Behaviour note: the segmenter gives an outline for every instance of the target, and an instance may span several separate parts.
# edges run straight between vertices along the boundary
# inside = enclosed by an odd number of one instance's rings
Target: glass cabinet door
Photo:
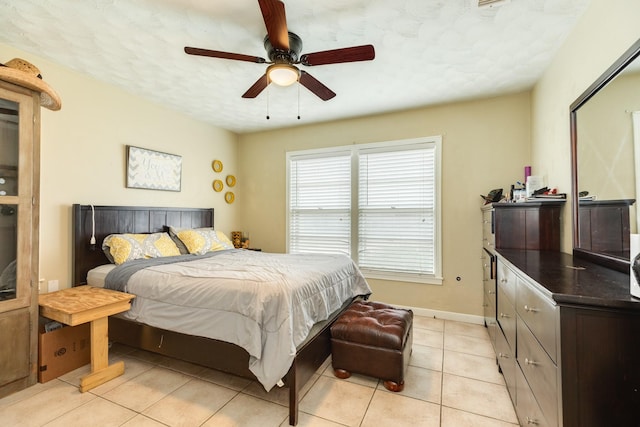
[[[33,118],[32,98],[21,94],[5,91],[0,88],[0,313],[30,305],[32,280],[37,283],[37,278],[32,278],[32,265],[33,233],[32,219],[33,189],[32,167],[33,153],[33,122],[26,117]]]
[[[40,115],[39,94],[28,89],[0,81],[0,398],[34,384],[37,378],[38,275],[39,223],[39,137]]]
[[[19,111],[17,102],[0,99],[0,240],[0,302],[16,298],[17,290],[16,284],[17,272],[16,268],[17,252],[17,204],[10,199],[18,195],[18,171],[19,149]]]

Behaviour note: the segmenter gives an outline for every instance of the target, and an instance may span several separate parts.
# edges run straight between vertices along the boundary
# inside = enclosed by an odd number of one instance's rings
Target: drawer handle
[[[507,359],[509,358],[508,354],[505,354],[501,352],[499,354],[500,359],[501,358]]]
[[[525,358],[525,364],[528,365],[533,366],[538,365],[538,363],[534,361],[527,358]]]
[[[538,309],[531,307],[527,306],[529,305],[524,305],[524,310],[528,312],[534,313],[539,311]]]
[[[507,283],[507,279],[503,278],[499,280],[501,281],[499,282],[503,283]]]
[[[539,424],[536,419],[530,418],[527,416],[526,419],[527,424],[539,425],[537,424]]]
[[[510,318],[510,316],[504,313],[500,313],[499,316],[502,318]]]
[[[496,292],[493,290],[489,290],[488,293],[490,295],[494,295]]]

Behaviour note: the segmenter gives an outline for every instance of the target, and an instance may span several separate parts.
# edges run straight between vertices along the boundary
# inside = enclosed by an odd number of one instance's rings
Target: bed
[[[260,381],[268,391],[274,381],[274,369],[270,363],[256,368],[256,348],[222,334],[230,327],[219,328],[222,338],[216,338],[216,332],[209,336],[197,329],[192,330],[147,320],[139,311],[134,299],[130,317],[112,316],[109,320],[109,336],[112,341],[209,367],[233,374]],[[95,278],[95,268],[111,263],[102,250],[102,243],[106,236],[116,233],[154,233],[167,231],[168,226],[190,229],[214,226],[214,209],[116,206],[95,206],[74,204],[73,209],[73,284],[80,285],[86,283],[90,271]],[[281,317],[276,324],[291,325],[291,330],[285,328],[283,335],[291,334],[294,338],[295,347],[284,357],[273,357],[274,361],[281,365],[285,363],[281,383],[289,388],[289,424],[297,425],[298,413],[299,391],[323,363],[330,354],[330,326],[355,298],[367,298],[370,291],[365,282],[354,286],[353,295],[342,295],[339,301],[335,300],[317,322],[310,323],[307,317],[301,322],[297,322],[298,317],[292,315],[285,323]],[[277,255],[230,249],[202,256],[209,270],[216,269],[222,266],[237,266],[267,263],[267,270],[255,274],[262,277],[270,272],[279,275],[290,268],[280,269]],[[143,269],[140,273],[133,273],[128,286],[138,286],[139,277],[149,274],[152,282],[158,282],[154,270],[178,270],[196,263],[180,259],[178,263]],[[148,295],[138,287],[141,297],[136,299],[142,301],[148,296],[150,302],[161,287],[157,287]],[[225,324],[217,315],[207,319],[207,324]],[[287,347],[281,345],[274,354],[285,354]],[[299,259],[295,262],[301,266],[309,260]],[[223,288],[226,281],[232,283],[233,279],[226,279],[218,285]],[[337,260],[325,259],[325,264],[331,264]],[[296,329],[299,323],[308,325]],[[291,275],[283,275],[286,282]],[[245,325],[237,329],[251,329]],[[268,343],[265,348],[276,346]],[[140,307],[148,305],[141,301]],[[156,311],[165,313],[161,307]],[[261,305],[266,300],[261,296]],[[338,274],[331,272],[327,276]]]

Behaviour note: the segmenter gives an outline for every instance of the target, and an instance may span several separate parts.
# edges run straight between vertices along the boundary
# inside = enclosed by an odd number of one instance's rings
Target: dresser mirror
[[[573,245],[575,255],[624,272],[629,272],[629,233],[638,233],[640,228],[640,214],[635,202],[640,192],[640,39],[632,46],[570,106],[572,173],[572,191]]]

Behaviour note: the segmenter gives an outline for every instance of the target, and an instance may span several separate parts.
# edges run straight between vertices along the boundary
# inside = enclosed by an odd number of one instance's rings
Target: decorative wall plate
[[[214,160],[212,163],[212,168],[214,171],[219,173],[220,172],[223,170],[223,163],[219,160]]]
[[[228,175],[226,178],[226,182],[229,187],[231,187],[235,186],[236,182],[236,179],[234,175]]]
[[[235,199],[235,196],[233,192],[226,192],[225,195],[225,201],[229,204],[233,203]]]
[[[218,192],[222,191],[224,187],[223,184],[224,183],[220,180],[216,179],[215,181],[214,179],[212,186],[215,191]]]

